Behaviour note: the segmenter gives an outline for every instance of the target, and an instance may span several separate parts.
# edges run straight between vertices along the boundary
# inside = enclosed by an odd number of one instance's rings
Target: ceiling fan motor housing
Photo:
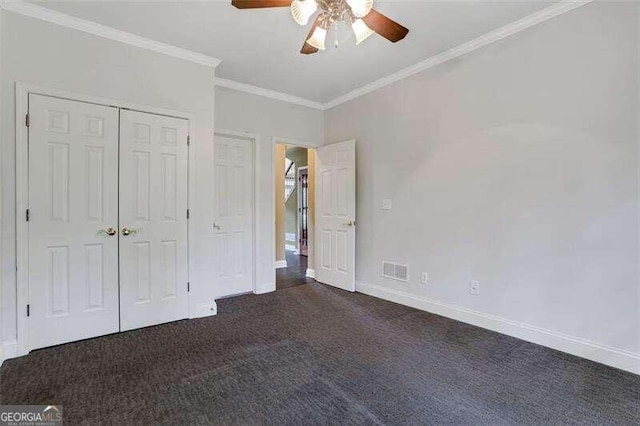
[[[346,0],[317,0],[319,9],[322,10],[323,17],[321,25],[326,29],[333,23],[338,22],[344,22],[348,24],[352,24],[358,18],[353,12]],[[309,1],[313,0],[306,0]]]

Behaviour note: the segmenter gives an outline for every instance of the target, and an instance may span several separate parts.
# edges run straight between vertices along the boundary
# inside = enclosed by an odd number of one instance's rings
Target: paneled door
[[[34,349],[116,332],[119,330],[118,303],[118,109],[62,99],[29,94],[29,154],[28,267],[28,289],[30,328],[28,347]]]
[[[316,226],[315,250],[317,254],[316,279],[320,282],[350,291],[355,291],[355,223],[356,203],[355,170],[355,140],[323,146],[317,149],[316,172],[316,193],[315,198]]]
[[[121,110],[120,117],[120,298],[121,331],[188,318],[188,229],[187,220],[188,120],[127,110]]]
[[[253,290],[253,151],[253,140],[245,138],[215,133],[215,161],[214,220],[213,227],[215,243],[213,259],[215,259],[214,284],[219,293],[227,295],[245,293]]]

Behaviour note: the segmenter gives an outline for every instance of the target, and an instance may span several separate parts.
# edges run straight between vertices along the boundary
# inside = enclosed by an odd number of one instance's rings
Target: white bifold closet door
[[[176,320],[188,317],[188,230],[187,226],[188,120],[137,112],[82,102],[29,94],[29,164],[28,271],[29,334],[28,349],[34,349]]]
[[[31,94],[29,98],[30,127],[29,134],[28,294],[30,315],[28,346],[32,349],[54,345],[119,331],[118,304],[118,109]]]
[[[188,317],[188,273],[187,206],[188,120],[124,110],[120,114],[120,306],[121,331],[182,319]]]

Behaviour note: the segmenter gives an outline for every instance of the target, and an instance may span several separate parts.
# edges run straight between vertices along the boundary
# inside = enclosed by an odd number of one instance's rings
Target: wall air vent
[[[386,278],[405,282],[409,282],[409,275],[408,266],[385,261],[382,261],[382,276]]]
[[[402,281],[408,281],[408,267],[404,265],[395,264],[395,278]]]
[[[382,276],[388,278],[395,279],[395,266],[393,263],[387,262],[383,262],[382,265]]]

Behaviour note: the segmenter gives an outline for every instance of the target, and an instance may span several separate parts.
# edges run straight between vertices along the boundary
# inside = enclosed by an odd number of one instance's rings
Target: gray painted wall
[[[285,239],[286,244],[294,245],[296,244],[298,231],[297,230],[298,191],[299,187],[297,186],[292,192],[290,197],[285,203],[285,234],[294,234],[295,236],[293,240],[289,240]]]
[[[327,143],[357,138],[357,277],[359,281],[516,321],[622,350],[639,353],[638,218],[638,32],[639,4],[631,2],[592,3],[478,50],[327,111],[325,131]],[[407,284],[381,278],[381,260],[396,261],[410,265],[411,282]],[[472,278],[481,282],[480,296],[470,296],[467,286]],[[393,210],[380,210],[384,198],[393,199]],[[420,271],[429,272],[429,286],[420,284]]]

